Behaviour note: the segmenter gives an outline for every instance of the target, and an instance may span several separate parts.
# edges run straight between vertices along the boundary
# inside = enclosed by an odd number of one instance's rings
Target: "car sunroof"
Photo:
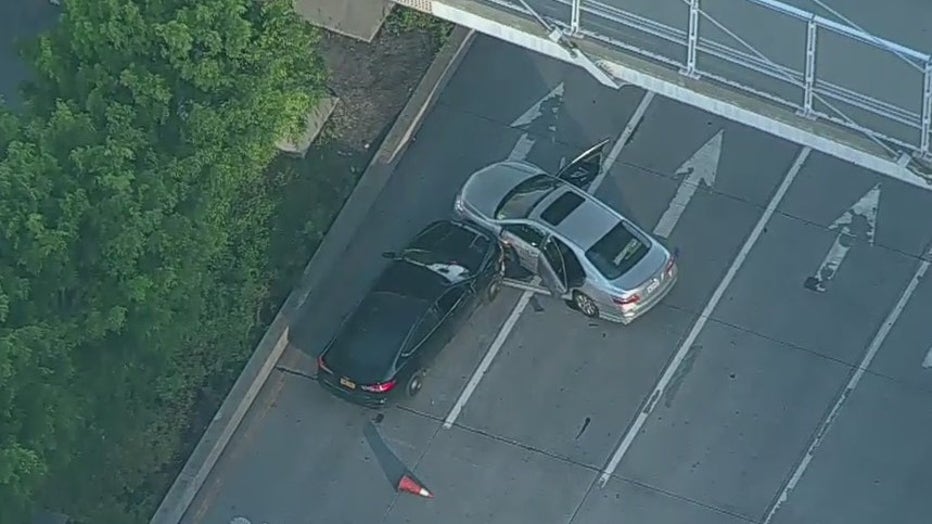
[[[567,191],[559,197],[541,213],[541,218],[549,224],[553,226],[557,226],[561,222],[583,202],[583,198],[571,191]]]

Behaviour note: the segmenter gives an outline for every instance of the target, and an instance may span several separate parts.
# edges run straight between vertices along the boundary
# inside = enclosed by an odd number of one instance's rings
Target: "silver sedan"
[[[628,324],[658,303],[672,288],[679,276],[675,256],[658,241],[629,220],[585,191],[600,171],[606,140],[589,149],[553,176],[537,166],[523,161],[505,161],[492,164],[473,173],[456,197],[454,211],[459,218],[471,221],[495,233],[515,260],[525,269],[538,276],[550,294],[563,299],[572,307],[585,315]]]

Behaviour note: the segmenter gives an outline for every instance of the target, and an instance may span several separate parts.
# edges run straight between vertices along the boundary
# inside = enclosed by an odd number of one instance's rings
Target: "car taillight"
[[[633,294],[626,297],[613,297],[612,299],[615,304],[623,308],[632,306],[638,303],[641,297],[637,294]]]
[[[328,373],[333,373],[330,369],[326,364],[323,358],[323,355],[319,355],[321,356],[318,356],[317,361],[318,369],[324,371]]]
[[[369,392],[380,393],[384,393],[388,392],[394,388],[397,382],[395,379],[390,380],[390,381],[382,383],[378,383],[371,385],[360,385],[360,389]]]
[[[668,262],[665,268],[665,274],[669,275],[673,272],[675,265],[675,259],[671,258]]]

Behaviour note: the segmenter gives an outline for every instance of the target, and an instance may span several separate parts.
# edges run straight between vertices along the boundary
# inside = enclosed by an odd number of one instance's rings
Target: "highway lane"
[[[791,162],[796,147],[673,102],[658,99],[650,105],[639,128],[614,165],[596,195],[649,229],[661,216],[678,188],[677,168],[710,139],[722,131],[723,143],[714,189],[701,187],[669,239],[671,247],[680,249],[681,281],[657,310],[627,327],[588,321],[558,302],[541,297],[541,311],[530,310],[518,323],[496,363],[457,422],[526,443],[560,456],[600,469],[629,422],[637,412],[644,395],[663,368],[755,222],[767,197]],[[526,392],[515,386],[515,377],[537,377],[536,387]],[[574,438],[587,418],[590,422],[582,437]],[[756,173],[749,184],[749,167]]]
[[[314,294],[292,329],[294,347],[289,349],[280,366],[305,373],[313,370],[313,359],[385,261],[378,254],[401,245],[410,235],[434,219],[449,216],[456,191],[474,169],[508,156],[522,137],[533,142],[527,158],[551,169],[596,139],[617,134],[636,107],[640,92],[609,90],[597,84],[582,71],[482,36],[478,38],[428,118],[346,254],[346,263]],[[278,372],[268,384],[186,516],[185,523],[226,523],[238,515],[256,522],[363,522],[381,519],[396,497],[375,463],[361,432],[372,413],[332,398],[308,379],[294,373]],[[477,438],[475,433],[438,432],[441,418],[449,409],[517,299],[517,293],[507,288],[492,306],[480,310],[435,364],[418,399],[406,403],[407,410],[390,409],[381,425],[386,440],[411,467],[429,446],[435,455],[441,446]],[[539,115],[518,129],[509,126],[561,84],[565,96],[539,104]],[[524,461],[521,448],[505,446],[498,455],[505,467],[516,470]],[[443,500],[455,497],[440,475],[425,469],[424,478]],[[529,498],[552,497],[562,491],[546,482],[528,493]],[[543,470],[555,469],[560,461],[535,455],[533,463]],[[479,445],[498,450],[497,440],[482,436]],[[592,472],[570,464],[577,475],[591,476]],[[465,480],[451,469],[448,478]],[[424,457],[426,469],[436,455]],[[542,507],[540,517],[546,517],[550,510]]]
[[[0,96],[7,107],[18,110],[22,103],[19,88],[21,83],[29,78],[31,72],[28,65],[20,56],[19,46],[22,42],[35,37],[42,31],[51,28],[61,9],[44,0],[0,0]]]
[[[932,511],[932,501],[928,496],[932,483],[928,472],[932,469],[932,452],[927,442],[932,429],[932,369],[921,365],[932,347],[932,329],[928,321],[932,305],[932,279],[926,278],[918,284],[912,299],[890,334],[884,346],[864,376],[863,382],[851,396],[849,403],[827,434],[823,443],[786,504],[775,515],[771,522],[778,524],[797,522],[804,517],[826,524],[865,524],[890,521],[891,507],[898,522],[925,522]]]
[[[715,179],[711,187],[700,185],[670,236],[669,244],[680,249],[681,281],[664,303],[634,324],[623,327],[588,321],[558,302],[542,297],[539,308],[523,315],[488,375],[484,378],[456,424],[530,446],[544,454],[600,470],[611,455],[657,379],[740,248],[797,153],[799,147],[670,101],[655,99],[628,145],[623,150],[597,195],[648,228],[659,221],[690,168],[703,169],[694,160],[697,152],[720,136],[720,151],[714,156]],[[603,488],[595,486],[595,476],[586,479],[587,490],[574,511],[579,513],[573,522],[604,522],[609,517],[652,522],[663,516],[677,522],[720,522],[734,518],[726,503],[689,497],[622,472]],[[496,488],[494,484],[475,495],[476,505]],[[532,387],[515,383],[524,376],[536,377]],[[669,456],[683,444],[667,442]]]
[[[420,396],[387,410],[380,428],[388,443],[438,497],[432,501],[393,492],[361,433],[373,413],[332,398],[302,374],[313,370],[313,358],[382,264],[377,253],[396,247],[429,220],[447,215],[454,193],[473,169],[517,152],[550,170],[596,139],[620,134],[644,99],[639,89],[606,90],[580,71],[480,36],[435,107],[337,271],[303,313],[291,348],[272,377],[183,522],[225,524],[240,516],[254,523],[345,522],[503,522],[686,522],[705,524],[759,522],[785,488],[816,433],[912,278],[931,241],[932,194],[854,167],[672,101],[654,97],[595,194],[650,229],[674,216],[667,243],[680,251],[681,281],[662,304],[628,327],[589,320],[547,296],[535,296],[505,334],[503,345],[449,430],[441,425],[514,309],[520,293],[511,289],[474,315],[436,363]],[[921,367],[932,342],[924,315],[932,299],[927,281],[921,282],[827,434],[773,522],[873,522],[855,506],[832,513],[851,487],[865,506],[900,524],[920,523],[926,505],[902,485],[925,486],[932,480],[921,435],[928,435],[929,370]],[[610,464],[629,434],[633,437],[615,465]],[[823,292],[804,287],[816,275]],[[874,479],[890,487],[869,494]],[[651,392],[672,371],[656,398]],[[876,428],[878,405],[885,410]]]
[[[702,503],[753,523],[765,517],[809,443],[881,325],[914,274],[922,249],[932,241],[932,232],[920,225],[932,218],[932,196],[815,154],[805,165],[706,326],[692,346],[684,365],[617,470],[621,477]],[[827,228],[837,216],[878,182],[883,186],[874,245],[858,238],[824,294],[803,287],[838,233]],[[877,505],[890,522],[919,522],[909,503]],[[831,513],[832,504],[820,503],[821,513],[803,511],[782,522],[828,522],[818,517]],[[893,418],[910,417],[910,408],[906,405],[887,408]],[[932,476],[909,467],[918,482],[930,482]],[[902,453],[925,453],[917,443],[900,449]],[[811,493],[834,485],[828,479],[814,484]],[[866,381],[857,395],[873,395]],[[872,425],[865,412],[855,424]],[[925,346],[923,338],[914,336],[909,344]],[[858,429],[848,428],[850,438],[857,441]],[[914,371],[923,357],[914,355]],[[849,411],[861,410],[852,399]],[[893,350],[881,345],[880,354]],[[877,522],[862,515],[863,522]]]

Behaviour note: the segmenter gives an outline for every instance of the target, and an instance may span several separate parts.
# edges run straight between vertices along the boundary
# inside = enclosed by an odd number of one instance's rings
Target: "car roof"
[[[537,206],[531,216],[532,220],[542,223],[581,249],[586,250],[593,245],[617,224],[622,221],[621,217],[606,207],[602,205],[591,196],[580,191],[575,191],[567,184],[555,191]],[[541,215],[546,213],[552,204],[567,193],[574,193],[582,198],[582,202],[563,218],[554,225],[542,219]]]
[[[372,290],[362,301],[343,325],[327,352],[327,364],[340,373],[364,383],[374,383],[385,379],[391,372],[395,361],[410,331],[419,320],[431,303],[420,298],[382,290]]]

